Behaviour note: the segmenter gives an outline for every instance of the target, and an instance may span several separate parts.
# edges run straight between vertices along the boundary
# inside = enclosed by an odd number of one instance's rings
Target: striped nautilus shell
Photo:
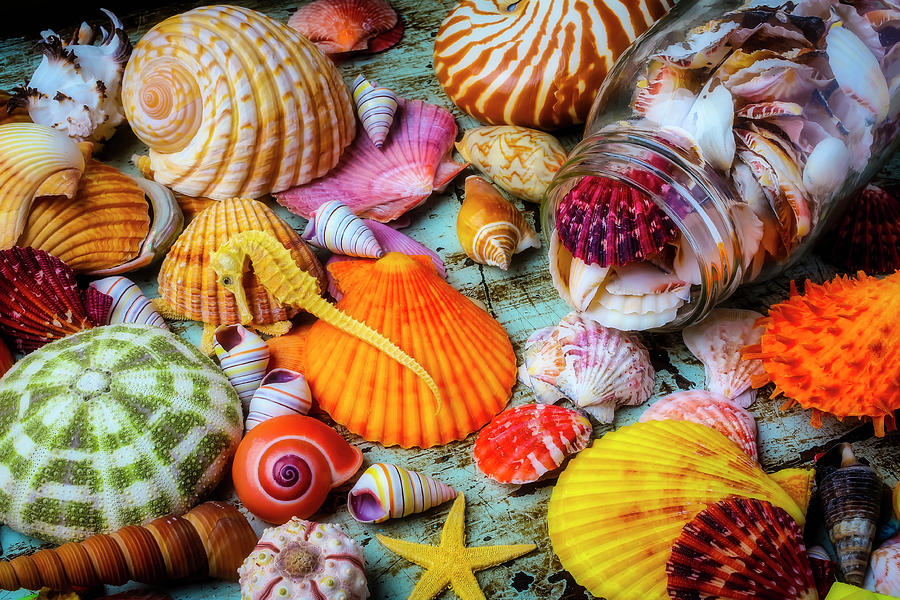
[[[253,198],[299,185],[321,176],[337,164],[341,153],[355,136],[355,120],[350,95],[336,67],[307,39],[286,26],[258,12],[234,6],[206,6],[170,18],[156,25],[138,42],[124,73],[122,96],[125,112],[135,134],[150,147],[150,164],[155,180],[185,195],[223,200],[235,197]]]
[[[543,129],[559,128],[584,121],[600,84],[615,60],[632,42],[674,4],[668,0],[463,0],[444,20],[436,38],[434,52],[435,73],[448,96],[465,112],[485,123],[518,125]]]

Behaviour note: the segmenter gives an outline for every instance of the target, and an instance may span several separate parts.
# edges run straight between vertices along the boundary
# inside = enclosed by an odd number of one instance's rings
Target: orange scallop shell
[[[283,368],[302,373],[306,373],[306,350],[308,337],[313,324],[308,322],[296,326],[287,334],[269,339],[266,343],[269,349],[269,360],[267,373],[279,368]]]
[[[226,241],[238,233],[254,230],[270,232],[288,249],[298,266],[318,279],[323,291],[327,284],[323,268],[307,245],[291,227],[263,203],[255,200],[236,198],[215,203],[204,210],[191,222],[172,247],[161,266],[158,282],[160,295],[178,313],[190,319],[212,324],[229,324],[241,322],[233,294],[218,283],[217,275],[210,264],[211,255]],[[258,281],[251,269],[243,277],[248,304],[253,314],[253,324],[269,324],[291,318],[299,311],[295,307],[282,307]]]
[[[117,169],[90,159],[79,182],[75,199],[62,202],[57,196],[46,196],[35,198],[24,229],[17,244],[45,250],[65,262],[76,272],[87,272],[115,267],[137,257],[150,229],[149,206],[143,191],[134,180]]]
[[[390,445],[429,447],[461,439],[483,426],[508,403],[516,377],[516,361],[511,343],[503,327],[486,312],[446,283],[439,275],[428,257],[390,253],[377,261],[350,261],[335,263],[329,267],[344,295],[336,307],[382,333],[415,359],[428,371],[441,391],[443,401],[440,410],[427,386],[412,372],[372,346],[346,334],[320,320],[312,327],[307,348],[307,377],[316,402],[336,420],[364,438]]]

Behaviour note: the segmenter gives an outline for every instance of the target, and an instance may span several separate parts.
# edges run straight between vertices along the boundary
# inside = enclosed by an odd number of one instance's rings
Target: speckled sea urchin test
[[[790,299],[772,307],[768,317],[759,321],[765,328],[760,344],[745,347],[742,354],[745,359],[761,359],[766,372],[753,378],[753,386],[759,388],[772,380],[776,385],[774,396],[783,394],[789,398],[783,408],[798,404],[813,411],[811,422],[814,427],[821,427],[821,413],[829,413],[840,419],[847,417],[871,418],[877,435],[881,436],[895,425],[893,412],[900,408],[900,271],[880,280],[859,272],[857,278],[842,275],[820,286],[807,281],[804,295],[799,295],[792,282]]]
[[[226,376],[206,357],[183,339],[158,327],[129,324],[98,327],[50,343],[19,361],[0,381],[0,521],[21,532],[58,543],[78,540],[171,513],[183,513],[220,480],[224,467],[239,442],[242,431],[240,403]]]

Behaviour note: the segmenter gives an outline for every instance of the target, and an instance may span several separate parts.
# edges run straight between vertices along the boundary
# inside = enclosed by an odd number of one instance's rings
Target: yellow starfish
[[[436,546],[414,543],[377,534],[378,541],[391,551],[426,569],[407,600],[431,600],[449,585],[461,600],[486,600],[473,572],[480,571],[526,554],[536,549],[535,544],[525,544],[498,546],[465,547],[465,496],[460,492],[451,508],[441,534],[440,545]]]

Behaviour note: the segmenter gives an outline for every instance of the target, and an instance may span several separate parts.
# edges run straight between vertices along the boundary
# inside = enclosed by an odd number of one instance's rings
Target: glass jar
[[[832,0],[800,0],[796,2],[685,0],[642,36],[620,58],[602,84],[586,124],[585,135],[551,183],[542,209],[554,286],[571,306],[604,325],[624,329],[679,329],[696,322],[743,283],[771,277],[798,259],[842,212],[847,200],[878,171],[900,140],[896,134],[900,100],[900,11],[884,0],[862,0],[849,5]]]

